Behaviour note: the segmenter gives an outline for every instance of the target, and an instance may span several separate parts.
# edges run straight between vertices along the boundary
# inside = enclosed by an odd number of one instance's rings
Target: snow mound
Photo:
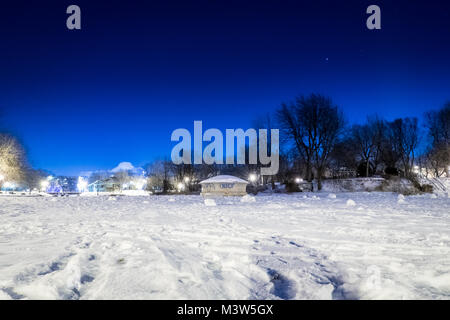
[[[433,193],[434,194],[430,194],[430,198],[435,199],[437,198],[437,195]]]
[[[398,198],[397,203],[402,204],[406,203],[404,195],[400,194],[399,194],[397,198]]]
[[[355,206],[356,204],[354,200],[350,199],[348,199],[346,203],[347,206]]]
[[[204,199],[204,204],[207,206],[216,206],[216,203],[214,199]]]
[[[335,199],[336,198],[336,194],[332,193],[331,192],[328,196],[328,198],[333,199]]]
[[[108,199],[108,201],[116,201],[117,200],[116,197],[112,196],[111,195]]]
[[[254,202],[256,202],[256,200],[254,196],[248,195],[246,195],[242,197],[240,201],[243,202],[249,203]]]
[[[97,196],[96,192],[83,192],[79,195],[82,197],[92,197]]]
[[[149,194],[149,192],[144,190],[124,190],[123,189],[122,194],[129,196],[148,196]]]
[[[175,199],[173,198],[169,198],[168,201],[171,202],[175,202]]]

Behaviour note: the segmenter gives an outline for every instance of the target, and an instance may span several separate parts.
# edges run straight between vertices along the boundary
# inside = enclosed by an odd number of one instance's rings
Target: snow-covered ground
[[[450,299],[450,199],[446,196],[425,195],[402,197],[392,193],[360,192],[356,193],[301,193],[289,195],[259,195],[254,198],[223,198],[205,203],[201,196],[84,197],[32,197],[0,196],[0,299],[284,299]]]

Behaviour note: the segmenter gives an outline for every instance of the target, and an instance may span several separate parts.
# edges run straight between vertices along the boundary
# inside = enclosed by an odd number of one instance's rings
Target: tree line
[[[259,177],[257,181],[263,183],[272,182],[289,183],[300,177],[306,181],[317,181],[317,188],[321,190],[323,178],[366,177],[377,175],[401,176],[416,181],[419,174],[429,177],[449,176],[450,154],[450,101],[444,104],[440,109],[426,112],[421,123],[417,117],[400,118],[389,121],[377,115],[369,116],[363,124],[348,124],[342,109],[332,102],[332,98],[319,94],[297,96],[294,101],[282,104],[273,114],[269,114],[254,121],[254,129],[268,129],[279,128],[281,137],[280,170],[276,176]],[[247,179],[249,174],[258,172],[258,165],[174,165],[168,160],[159,160],[147,166],[150,179],[149,186],[159,186],[165,191],[176,187],[175,183],[182,182],[185,177],[192,183],[217,174],[231,174]]]
[[[369,116],[363,124],[347,125],[342,111],[334,104],[330,98],[319,94],[312,94],[306,97],[302,95],[290,104],[283,104],[276,114],[280,127],[284,131],[287,145],[287,152],[293,153],[292,159],[294,163],[287,165],[301,173],[307,181],[317,180],[319,189],[321,189],[321,181],[324,176],[333,177],[339,177],[349,172],[354,172],[356,176],[368,177],[377,174],[398,175],[412,179],[425,170],[425,175],[437,177],[449,176],[450,153],[450,102],[445,103],[439,110],[426,112],[424,116],[424,122],[422,127],[416,117],[397,118],[392,121],[388,121],[378,116]],[[424,151],[418,150],[421,143],[426,146]]]
[[[280,168],[278,174],[274,176],[257,177],[255,184],[279,183],[291,183],[295,179],[301,178],[309,182],[316,180],[319,191],[322,187],[322,180],[326,178],[365,177],[376,175],[397,175],[414,180],[419,174],[429,177],[449,177],[450,155],[450,100],[438,109],[426,112],[421,122],[415,117],[400,118],[389,121],[377,115],[369,116],[363,124],[348,124],[342,110],[329,97],[319,94],[299,95],[293,102],[284,103],[272,113],[254,120],[254,129],[280,129],[281,144],[280,153]],[[154,161],[145,166],[148,176],[148,188],[153,189],[157,188],[164,192],[175,189],[181,184],[187,190],[194,191],[199,188],[198,182],[209,177],[220,174],[230,174],[246,179],[252,174],[259,172],[260,164],[228,165],[184,164],[176,165],[167,159]],[[25,150],[17,138],[10,134],[0,130],[0,189],[6,181],[13,181],[30,189],[39,188],[39,183],[48,173],[41,170],[34,170],[27,162]],[[268,144],[268,154],[271,148]]]
[[[0,189],[7,184],[12,184],[8,187],[14,188],[16,186],[24,186],[31,190],[39,187],[42,177],[46,175],[43,170],[34,170],[28,163],[25,150],[22,144],[16,137],[9,133],[5,132],[0,132]]]

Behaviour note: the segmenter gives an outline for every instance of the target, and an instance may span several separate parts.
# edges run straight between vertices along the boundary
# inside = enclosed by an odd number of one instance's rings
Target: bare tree
[[[396,152],[400,157],[400,161],[404,170],[405,176],[411,177],[415,159],[415,152],[419,142],[419,133],[418,122],[417,118],[403,118],[401,119],[397,119],[390,123],[390,140],[393,147]]]
[[[383,135],[384,133],[384,122],[376,117],[368,118],[368,121],[363,125],[353,125],[351,129],[351,141],[357,151],[360,161],[364,162],[365,176],[369,177],[369,170],[372,164],[375,172],[379,162],[379,155],[381,151]]]
[[[434,145],[442,143],[449,143],[450,139],[450,100],[438,111],[430,111],[425,114],[425,125],[428,130],[428,133],[432,139],[432,144]]]
[[[267,155],[271,155],[272,149],[272,129],[275,129],[274,125],[273,116],[269,112],[263,116],[258,117],[253,122],[253,127],[259,132],[260,128],[261,129],[267,130],[267,150],[265,150]],[[261,176],[262,184],[270,183],[273,189],[275,189],[275,182],[276,176]],[[259,171],[262,166],[260,161],[255,165],[248,165],[249,173]],[[257,154],[260,155],[260,144],[255,142],[256,144],[256,149],[258,150]],[[258,138],[261,139],[261,137]]]
[[[162,192],[165,193],[172,189],[171,179],[173,176],[173,163],[167,159],[165,160],[158,160],[153,162],[146,166],[146,169],[149,176],[147,184],[148,188],[156,188],[161,189]]]
[[[26,187],[30,190],[30,192],[34,189],[40,189],[42,180],[46,178],[46,177],[50,175],[50,173],[43,170],[35,170],[29,167],[26,173],[25,183]]]
[[[119,171],[114,174],[114,176],[117,180],[120,185],[120,188],[123,188],[124,185],[129,183],[131,180],[131,178],[128,172],[126,171]]]
[[[426,153],[427,161],[427,165],[431,167],[435,176],[439,177],[445,173],[449,177],[450,153],[450,102],[447,102],[440,110],[427,112],[425,115],[425,126],[428,130],[428,134],[431,139],[431,144]]]
[[[0,179],[0,186],[5,181],[13,181],[19,183],[25,182],[27,167],[25,155],[25,152],[22,146],[17,139],[12,136],[8,134],[0,134],[0,173],[3,179]]]
[[[358,152],[357,148],[354,143],[351,136],[351,130],[347,130],[345,136],[336,144],[330,157],[330,168],[332,171],[332,175],[337,178],[353,176],[351,172],[356,172],[358,165]]]
[[[352,141],[355,145],[357,149],[360,160],[364,162],[365,166],[365,176],[368,177],[369,175],[370,161],[375,151],[375,140],[373,134],[372,128],[368,123],[363,125],[353,125],[351,130],[352,134]]]
[[[425,167],[428,175],[430,169],[434,177],[440,177],[444,175],[449,176],[449,170],[448,170],[450,155],[450,147],[440,144],[435,146],[431,146],[426,152],[422,158],[421,167]]]
[[[283,138],[283,142],[288,141],[292,141],[296,150],[297,150],[299,156],[304,159],[306,168],[305,177],[308,181],[312,181],[312,167],[313,149],[310,142],[305,137],[304,131],[302,127],[302,123],[299,118],[299,107],[298,100],[296,105],[292,104],[288,105],[283,103],[281,107],[277,112],[277,117],[280,124],[280,128],[284,132]]]
[[[281,127],[294,144],[300,154],[305,159],[306,169],[306,179],[312,182],[312,168],[316,170],[317,175],[318,189],[321,190],[322,186],[322,178],[329,161],[330,155],[334,148],[344,127],[344,120],[343,115],[339,108],[333,104],[330,98],[317,94],[312,94],[307,97],[302,96],[297,98],[295,104],[288,105],[284,104],[278,112],[278,117]]]
[[[194,166],[191,164],[186,164],[182,163],[180,164],[172,164],[172,170],[174,175],[174,179],[179,182],[183,183],[185,186],[187,191],[192,191],[192,186],[196,183],[196,179],[194,171]]]

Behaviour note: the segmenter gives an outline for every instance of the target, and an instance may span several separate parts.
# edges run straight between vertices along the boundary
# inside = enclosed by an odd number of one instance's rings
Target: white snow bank
[[[349,206],[355,206],[356,204],[356,202],[354,200],[350,199],[349,198],[346,202],[346,205]]]
[[[124,190],[120,193],[127,196],[149,196],[149,192],[144,190]]]
[[[118,201],[107,201],[108,197],[60,197],[55,203],[44,197],[0,197],[0,299],[11,299],[449,299],[450,284],[450,199],[446,197],[431,198],[427,195],[407,196],[408,205],[397,205],[398,194],[377,192],[365,193],[344,193],[337,198],[354,201],[358,206],[347,206],[346,201],[315,201],[300,194],[278,194],[258,196],[255,203],[241,203],[238,197],[220,198],[216,200],[219,205],[212,208],[204,204],[201,196],[180,195],[171,203],[166,196],[118,197]]]
[[[240,201],[242,202],[246,202],[249,203],[254,202],[256,201],[255,197],[247,194],[248,195],[243,196]]]
[[[381,186],[385,179],[381,178],[371,177],[373,178],[360,178],[338,179],[327,179],[322,182],[322,191],[327,192],[347,192],[370,191],[374,191]]]
[[[402,204],[406,203],[404,195],[400,194],[399,194],[397,198],[397,203]]]
[[[208,198],[206,199],[204,199],[204,204],[207,206],[216,206],[216,203],[214,199]]]

